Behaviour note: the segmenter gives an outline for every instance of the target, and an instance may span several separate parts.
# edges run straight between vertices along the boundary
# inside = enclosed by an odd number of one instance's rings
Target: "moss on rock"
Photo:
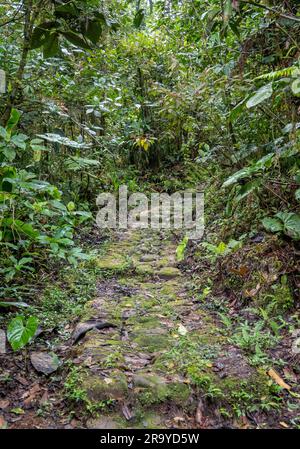
[[[126,397],[128,393],[127,381],[126,377],[121,371],[117,370],[112,372],[109,377],[102,377],[94,375],[87,376],[83,381],[82,386],[86,393],[89,400],[98,402],[100,401],[117,400]]]

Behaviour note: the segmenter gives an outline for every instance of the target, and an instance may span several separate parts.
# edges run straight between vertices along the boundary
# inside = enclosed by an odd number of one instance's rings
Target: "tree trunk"
[[[18,97],[22,90],[22,82],[30,48],[31,39],[34,23],[36,19],[38,14],[38,10],[33,10],[33,0],[24,0],[24,17],[23,40],[23,46],[19,66],[12,85],[12,89],[11,93],[9,97],[8,103],[1,119],[2,124],[5,125],[10,117],[11,111],[15,104]]]

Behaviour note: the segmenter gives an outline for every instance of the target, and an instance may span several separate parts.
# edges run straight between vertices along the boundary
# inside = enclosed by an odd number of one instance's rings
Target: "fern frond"
[[[300,73],[299,69],[294,66],[293,66],[279,70],[270,72],[259,76],[254,79],[255,80],[267,80],[272,81],[280,79],[280,78],[292,76],[298,74],[298,72]]]

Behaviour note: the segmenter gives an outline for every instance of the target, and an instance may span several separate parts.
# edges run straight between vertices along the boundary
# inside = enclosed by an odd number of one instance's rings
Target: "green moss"
[[[134,385],[137,389],[136,397],[139,403],[145,406],[170,401],[180,405],[186,403],[190,395],[190,390],[188,385],[177,382],[168,383],[166,379],[154,374],[142,373],[133,377]]]
[[[112,255],[107,255],[104,257],[100,259],[98,259],[97,264],[98,268],[100,268],[104,270],[123,271],[127,268],[128,268],[130,264],[127,258],[123,256],[116,254],[110,254]]]
[[[182,274],[180,270],[177,268],[168,266],[160,269],[156,274],[160,277],[166,279],[171,279],[173,278],[180,277]]]
[[[172,261],[171,261],[169,256],[165,256],[165,257],[160,258],[157,265],[159,268],[168,267]]]
[[[109,400],[117,400],[121,397],[123,398],[127,396],[128,390],[127,381],[126,376],[121,372],[117,370],[111,372],[109,377],[102,378],[98,376],[92,375],[87,376],[82,382],[82,387],[86,392],[87,396],[89,400],[95,402]]]
[[[146,411],[143,407],[141,408],[136,410],[136,414],[134,423],[134,427],[137,428],[143,428],[156,429],[163,428],[163,422],[162,418],[157,411],[147,410]]]
[[[281,399],[278,395],[279,389],[270,383],[265,373],[259,373],[252,375],[249,379],[245,380],[239,378],[229,377],[226,379],[215,379],[216,384],[223,394],[222,403],[227,406],[227,410],[237,416],[243,415],[247,412],[260,411],[269,411],[272,409],[277,409],[280,407]]]
[[[142,264],[142,263],[135,266],[135,270],[138,275],[146,276],[154,275],[155,272],[153,266],[149,264]]]
[[[164,350],[165,350],[169,347],[170,343],[170,338],[166,335],[144,334],[141,331],[141,335],[136,336],[138,337],[133,338],[133,342],[138,345],[139,349],[148,350],[146,351],[153,352],[158,352]]]

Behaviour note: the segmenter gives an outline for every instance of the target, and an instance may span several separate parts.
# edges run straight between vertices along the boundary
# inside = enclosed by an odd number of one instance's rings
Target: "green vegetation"
[[[109,413],[123,397],[137,406],[134,418],[127,409],[118,425],[126,426],[125,419],[142,427],[143,420],[162,426],[173,426],[166,403],[173,403],[190,416],[200,415],[195,402],[203,403],[210,418],[197,418],[193,426],[226,425],[256,412],[258,416],[245,426],[299,427],[299,364],[290,351],[297,352],[299,335],[299,297],[300,185],[300,10],[299,1],[187,0],[26,0],[19,2],[9,1],[0,4],[0,332],[1,354],[9,360],[23,360],[27,376],[31,351],[58,348],[64,361],[59,374],[66,402],[75,415],[79,405],[90,414],[101,411]],[[117,233],[96,228],[97,196],[100,192],[115,193],[125,183],[130,193],[205,191],[205,233],[200,241],[189,239],[185,231]],[[72,353],[60,349],[62,344],[72,346],[70,338],[78,321],[94,323]],[[36,415],[46,417],[54,408],[46,398]],[[0,382],[11,385],[14,375],[1,368]],[[10,408],[14,414],[23,409],[18,402]],[[83,368],[70,361],[77,357]]]

